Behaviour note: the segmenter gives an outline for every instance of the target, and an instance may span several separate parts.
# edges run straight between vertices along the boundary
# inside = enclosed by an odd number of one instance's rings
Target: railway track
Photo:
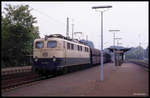
[[[31,72],[24,72],[26,73],[21,73],[17,74],[7,75],[2,77],[2,82],[1,80],[2,84],[1,87],[2,85],[2,90],[3,90],[15,87],[21,85],[31,82],[38,80],[40,78],[38,74],[35,74]]]
[[[23,85],[37,81],[38,81],[54,77],[58,76],[63,74],[64,73],[59,73],[53,74],[46,76],[42,76],[38,74],[31,72],[33,71],[28,71],[24,72],[24,71],[15,73],[13,69],[11,73],[10,69],[9,71],[5,72],[2,73],[6,73],[1,76],[2,77],[1,80],[1,86],[2,92],[6,91],[10,91],[8,90],[10,89],[22,86]],[[7,73],[8,72],[10,73]]]
[[[39,81],[55,77],[61,75],[66,74],[64,73],[59,73],[53,74],[46,76],[42,76],[38,74],[31,72],[25,72],[23,73],[11,74],[7,75],[3,75],[1,81],[1,88],[2,92],[9,91],[14,88],[19,87],[25,85],[29,83],[32,83],[36,81]],[[68,71],[67,73],[69,73]]]
[[[8,91],[10,89],[22,86],[23,85],[37,81],[38,81],[54,77],[65,74],[66,73],[60,73],[52,74],[48,76],[42,76],[38,74],[31,72],[33,71],[26,72],[14,73],[14,72],[10,74],[10,72],[9,70],[9,74],[5,74],[5,76],[3,73],[1,81],[1,87],[2,91]],[[74,71],[72,70],[71,72],[74,72],[75,70]],[[66,72],[69,73],[70,73],[70,72]]]
[[[1,81],[1,85],[2,91],[9,91],[7,90],[13,88],[17,87],[30,83],[37,81],[38,81],[54,77],[65,74],[75,72],[81,70],[86,69],[86,67],[84,68],[79,68],[81,69],[74,68],[74,70],[69,70],[68,72],[62,73],[63,72],[59,73],[52,74],[48,76],[42,76],[38,74],[34,73],[30,70],[29,72],[29,70],[27,71],[16,72],[12,71],[12,72],[10,71],[4,72],[3,73]],[[8,72],[10,73],[8,74],[7,72]]]
[[[1,74],[1,85],[2,91],[3,91],[7,89],[16,87],[30,82],[38,80],[40,77],[38,74],[33,73],[31,69],[33,67],[29,66],[26,66],[22,67],[17,67],[7,68],[3,68]]]
[[[130,60],[129,62],[133,63],[145,68],[149,71],[149,66],[148,62],[141,61],[135,60]]]

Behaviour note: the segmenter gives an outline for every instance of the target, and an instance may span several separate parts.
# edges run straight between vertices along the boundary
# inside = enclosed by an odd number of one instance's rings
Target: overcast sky
[[[119,42],[121,46],[128,47],[136,47],[140,44],[138,43],[141,42],[142,47],[146,48],[149,42],[148,43],[149,36],[148,38],[149,33],[148,24],[149,19],[148,16],[148,2],[119,2],[115,1],[103,2],[58,2],[33,2],[29,1],[31,2],[2,2],[2,10],[3,12],[3,7],[7,4],[18,5],[23,4],[23,5],[27,4],[33,9],[31,12],[32,15],[37,18],[38,23],[34,25],[39,26],[40,36],[44,38],[44,35],[55,34],[61,34],[65,36],[66,36],[66,18],[69,17],[70,26],[69,31],[70,31],[70,35],[71,37],[72,29],[72,22],[74,25],[74,32],[83,32],[83,35],[84,34],[82,38],[86,39],[86,35],[88,35],[88,40],[94,41],[93,42],[95,46],[95,47],[100,49],[101,42],[100,37],[101,39],[101,17],[100,12],[97,12],[90,7],[97,6],[106,5],[110,5],[113,7],[112,8],[104,12],[103,17],[103,30],[104,48],[106,48],[112,45],[113,45],[113,32],[109,32],[109,30],[119,30],[121,31],[115,33],[117,38],[122,38]],[[116,43],[117,45],[117,40]]]

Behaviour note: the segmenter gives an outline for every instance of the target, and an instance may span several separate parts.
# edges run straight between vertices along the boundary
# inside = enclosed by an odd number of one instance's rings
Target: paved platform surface
[[[137,65],[130,63],[123,63],[122,66],[115,67],[114,68],[113,63],[106,63],[108,64],[104,64],[104,80],[102,83],[100,80],[100,66],[97,66],[84,70],[63,75],[53,78],[29,84],[28,86],[24,86],[13,90],[11,91],[2,93],[2,96],[135,96],[149,96],[148,91],[149,93],[149,88],[148,71],[141,67]]]

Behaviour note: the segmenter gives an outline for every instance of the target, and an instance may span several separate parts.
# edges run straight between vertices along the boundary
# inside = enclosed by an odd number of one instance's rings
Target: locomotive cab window
[[[77,45],[78,47],[78,51],[80,51],[79,45]]]
[[[47,48],[55,48],[57,44],[57,42],[55,41],[48,41],[47,44]]]
[[[71,44],[71,48],[73,51],[74,48],[74,44]]]
[[[80,50],[82,51],[82,46],[80,46]]]
[[[36,42],[35,48],[43,48],[44,46],[44,42],[40,41],[42,42]]]
[[[70,43],[67,43],[67,49],[70,49]]]

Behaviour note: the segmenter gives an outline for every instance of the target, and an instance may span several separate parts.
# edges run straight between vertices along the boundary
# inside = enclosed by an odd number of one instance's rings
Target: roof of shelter
[[[126,52],[130,50],[132,48],[117,48],[111,47],[113,48],[108,48],[112,53],[113,51],[113,50]]]

